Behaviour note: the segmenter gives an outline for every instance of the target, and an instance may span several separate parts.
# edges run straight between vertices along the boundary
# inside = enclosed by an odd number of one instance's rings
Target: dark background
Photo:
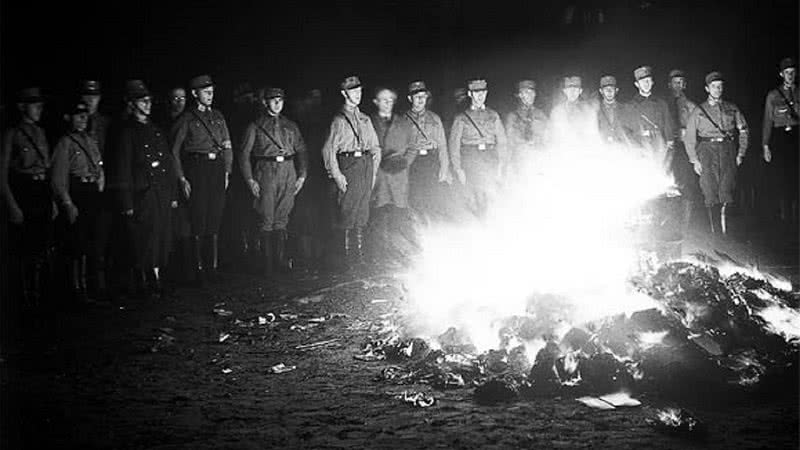
[[[369,90],[382,83],[403,91],[409,81],[422,77],[432,86],[436,101],[433,110],[441,109],[467,77],[478,74],[488,77],[491,90],[489,103],[502,110],[509,107],[514,82],[521,77],[533,77],[539,84],[539,104],[548,109],[559,77],[570,71],[584,76],[585,91],[592,93],[602,73],[613,73],[619,78],[622,99],[628,99],[634,92],[632,70],[640,64],[652,65],[656,73],[656,90],[664,91],[667,71],[678,66],[688,71],[690,97],[702,99],[702,78],[710,70],[721,70],[727,75],[726,96],[741,106],[754,129],[760,123],[762,103],[767,90],[777,83],[777,64],[783,56],[798,54],[798,0],[722,1],[628,0],[472,1],[271,2],[54,2],[16,1],[2,3],[1,50],[3,104],[22,85],[41,84],[53,101],[64,97],[82,77],[97,78],[103,83],[107,110],[118,104],[124,79],[143,78],[157,94],[200,73],[211,73],[219,83],[218,100],[224,105],[237,85],[246,81],[256,86],[273,83],[287,87],[290,98],[318,86],[329,101],[339,102],[336,85],[345,74],[358,73]]]

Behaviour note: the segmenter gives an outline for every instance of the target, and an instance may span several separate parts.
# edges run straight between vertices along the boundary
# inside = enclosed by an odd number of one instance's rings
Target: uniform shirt
[[[150,121],[143,123],[134,119],[128,119],[124,124],[120,132],[115,174],[116,180],[114,185],[118,187],[122,211],[133,209],[133,199],[135,191],[141,191],[149,188],[162,187],[172,200],[177,200],[174,179],[174,156],[170,153],[165,133]]]
[[[609,142],[627,142],[627,137],[622,123],[624,111],[624,105],[616,101],[609,103],[601,101],[597,107],[598,130],[603,140]]]
[[[451,160],[454,168],[461,169],[461,147],[465,145],[473,146],[484,145],[494,145],[501,164],[506,164],[509,158],[507,146],[507,140],[504,127],[498,113],[492,109],[485,106],[479,109],[470,108],[456,116],[451,129],[449,143]]]
[[[110,122],[110,118],[97,112],[94,114],[89,116],[87,127],[87,134],[95,141],[102,156],[106,156],[105,150],[106,140]]]
[[[64,203],[70,201],[69,192],[69,181],[70,177],[99,179],[104,176],[102,158],[96,143],[86,132],[73,131],[62,137],[54,148],[51,171],[51,185],[56,196]]]
[[[669,108],[666,101],[653,95],[645,97],[638,92],[626,106],[626,115],[625,126],[632,136],[635,136],[637,140],[649,140],[659,135],[666,142],[673,141],[676,136],[676,126],[669,112]]]
[[[281,115],[275,116],[265,114],[249,124],[245,131],[239,163],[245,180],[249,180],[253,178],[252,172],[251,155],[257,157],[268,157],[296,155],[297,161],[298,176],[305,178],[307,171],[307,158],[306,145],[298,126],[292,121]]]
[[[710,98],[693,110],[688,119],[686,133],[684,141],[687,153],[691,162],[697,162],[696,147],[698,137],[707,138],[722,138],[727,137],[711,121],[709,117],[726,132],[732,134],[738,129],[739,135],[739,145],[738,156],[744,157],[747,148],[749,131],[747,123],[743,115],[735,104],[725,101],[716,101]]]
[[[505,124],[505,128],[507,135],[508,143],[511,149],[518,149],[525,146],[541,147],[544,143],[548,119],[544,112],[534,106],[527,106],[520,103],[516,110],[509,113],[506,117]]]
[[[696,104],[687,98],[682,92],[681,95],[673,97],[672,101],[670,105],[670,110],[673,116],[673,123],[682,130],[685,130],[689,115],[696,106]]]
[[[4,165],[12,172],[27,175],[44,175],[50,166],[50,152],[44,130],[36,124],[27,121],[23,121],[6,132],[3,144]]]
[[[380,163],[380,147],[378,137],[369,117],[361,112],[358,108],[345,105],[333,118],[328,136],[322,149],[322,155],[325,168],[332,177],[341,174],[336,156],[338,153],[358,151],[367,151],[377,155],[376,166]]]
[[[789,126],[793,127],[798,125],[797,115],[800,115],[800,101],[797,88],[793,85],[791,89],[786,89],[783,85],[778,88],[771,90],[766,97],[764,112],[762,139],[762,145],[768,145],[772,132],[772,128],[783,128]],[[789,103],[788,105],[786,99],[794,103],[794,108],[795,114],[792,116]]]
[[[397,122],[398,117],[395,113],[388,117],[384,117],[379,114],[372,114],[370,117],[378,139],[379,145],[385,155],[385,146],[386,138],[393,124]]]
[[[439,159],[440,168],[449,168],[449,156],[444,128],[441,118],[436,114],[425,109],[419,113],[409,110],[398,118],[387,137],[385,154],[392,154],[397,153],[405,155],[411,165],[418,155],[417,148],[424,147],[428,142],[432,143]]]
[[[204,107],[200,109],[199,105],[194,108],[189,108],[180,116],[171,129],[172,153],[175,159],[176,172],[179,179],[184,177],[181,161],[182,154],[191,153],[221,153],[224,159],[226,172],[230,173],[233,161],[232,149],[230,137],[226,122],[221,112]],[[223,148],[218,148],[219,144]]]

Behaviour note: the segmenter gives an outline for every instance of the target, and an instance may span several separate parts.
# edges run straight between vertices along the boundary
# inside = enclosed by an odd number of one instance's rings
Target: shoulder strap
[[[405,115],[414,125],[416,128],[420,133],[424,139],[429,140],[429,138],[428,137],[419,124],[407,111]]]
[[[284,151],[283,147],[261,124],[256,121],[255,124],[279,149],[279,150]]]
[[[346,114],[339,112],[341,113],[337,114],[344,118],[350,127],[356,139],[357,143],[360,148],[361,145],[361,138],[354,125],[350,119],[348,118]]]
[[[214,144],[218,149],[222,149],[223,147],[217,140],[210,128],[204,120],[198,115],[194,109],[191,110],[192,115],[200,121],[208,135],[212,140]]]
[[[481,138],[484,138],[484,135],[482,131],[475,122],[469,114],[468,111],[465,110],[463,113],[467,118],[476,130]]]
[[[34,148],[41,158],[47,163],[48,157],[44,152],[38,145],[31,135],[21,126],[16,127],[26,138],[29,142]]]
[[[723,130],[717,122],[713,120],[701,103],[701,104],[698,104],[698,107],[701,111],[712,124],[716,128],[724,135],[726,136],[730,136],[730,132]]]
[[[635,102],[631,102],[631,104],[645,121],[656,130],[660,129],[659,128],[658,125],[653,122],[638,106]]]
[[[794,107],[794,101],[793,101],[786,97],[782,91],[781,87],[780,86],[777,90],[779,94],[780,94],[787,106],[790,112],[790,115],[793,119],[798,120],[798,115]]]
[[[73,133],[68,133],[68,137],[77,145],[84,154],[90,164],[91,168],[93,172],[98,172],[97,164],[86,149],[72,134]]]

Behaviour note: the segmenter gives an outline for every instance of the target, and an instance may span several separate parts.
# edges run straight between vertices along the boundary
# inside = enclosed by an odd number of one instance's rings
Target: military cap
[[[19,103],[38,103],[44,101],[39,87],[28,87],[20,90],[17,95]]]
[[[787,58],[782,59],[780,63],[780,71],[782,71],[788,68],[794,68],[798,67],[794,59],[790,57],[785,57]]]
[[[520,80],[517,84],[517,91],[519,91],[523,89],[529,89],[534,90],[536,89],[536,85],[534,81],[533,80],[529,80],[525,79],[527,80]]]
[[[651,77],[652,77],[652,68],[649,66],[642,66],[634,70],[634,77],[636,81],[638,81],[644,78]]]
[[[100,82],[95,80],[82,80],[80,84],[80,95],[101,95],[101,89]]]
[[[263,98],[267,100],[278,97],[285,98],[285,93],[283,89],[275,87],[266,87],[263,92]]]
[[[488,84],[486,80],[482,78],[476,78],[468,80],[467,85],[467,89],[470,91],[480,91],[488,89]]]
[[[408,96],[412,96],[420,92],[429,92],[424,81],[418,80],[410,83],[408,87]]]
[[[713,71],[709,73],[708,73],[705,78],[705,84],[708,85],[713,82],[716,81],[724,80],[722,73],[717,71]]]
[[[89,107],[85,102],[81,101],[76,101],[78,102],[71,103],[68,108],[66,112],[68,115],[72,116],[84,113],[89,114]]]
[[[574,87],[581,88],[582,86],[582,80],[580,76],[566,76],[568,77],[564,77],[563,84],[564,82],[564,88],[569,88]]]
[[[615,77],[611,75],[606,75],[601,77],[600,82],[600,87],[601,89],[607,86],[612,86],[616,87],[617,85],[617,81]]]
[[[361,82],[358,76],[352,75],[345,78],[340,84],[340,88],[343,90],[349,90],[361,87]]]
[[[143,81],[138,79],[132,79],[126,81],[125,86],[125,97],[128,101],[140,99],[141,98],[150,96],[150,93]]]
[[[190,89],[196,90],[205,88],[214,85],[214,84],[210,76],[205,74],[201,75],[195,77],[190,80],[189,85]]]
[[[684,71],[679,69],[674,69],[669,72],[669,77],[670,81],[673,78],[679,77],[684,78],[686,77]]]

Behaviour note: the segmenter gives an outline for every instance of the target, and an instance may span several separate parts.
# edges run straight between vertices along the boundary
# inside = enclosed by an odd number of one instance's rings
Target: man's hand
[[[78,208],[72,203],[70,202],[65,205],[66,214],[67,214],[68,221],[70,224],[74,224],[79,214]]]
[[[763,148],[763,158],[765,162],[770,163],[772,159],[772,156],[771,151],[769,145],[764,145]]]
[[[189,199],[191,194],[191,186],[188,180],[184,177],[180,179],[183,194],[186,199]]]
[[[257,181],[256,181],[252,178],[248,180],[248,184],[250,189],[253,196],[257,198],[260,197],[260,186]]]
[[[124,210],[122,213],[124,216],[131,217],[134,215],[134,210],[132,209],[126,209],[128,210]]]
[[[700,162],[698,161],[696,161],[692,163],[694,168],[694,171],[699,175],[703,174],[702,173],[702,166]]]
[[[23,223],[24,221],[24,215],[21,209],[17,206],[14,206],[11,208],[9,220],[14,224],[19,225]]]
[[[744,155],[737,155],[736,160],[736,166],[739,167],[743,162]]]
[[[229,171],[228,173],[227,171],[225,174],[225,190],[227,190],[229,185],[230,175]]]
[[[177,209],[179,205],[177,200],[173,200],[170,205],[172,209]]]
[[[466,182],[466,175],[464,171],[465,170],[458,168],[460,169],[456,169],[456,176],[460,184],[464,185]]]
[[[305,177],[301,177],[296,180],[295,185],[294,195],[297,195],[300,191],[304,185],[306,179]]]
[[[51,220],[55,220],[58,215],[59,212],[58,207],[55,201],[51,201]]]
[[[340,173],[338,174],[333,176],[333,178],[339,190],[343,192],[346,192],[347,188],[347,181],[346,177],[342,174]]]
[[[100,175],[97,182],[98,187],[98,191],[102,193],[104,191],[106,182],[104,172],[101,171]]]

